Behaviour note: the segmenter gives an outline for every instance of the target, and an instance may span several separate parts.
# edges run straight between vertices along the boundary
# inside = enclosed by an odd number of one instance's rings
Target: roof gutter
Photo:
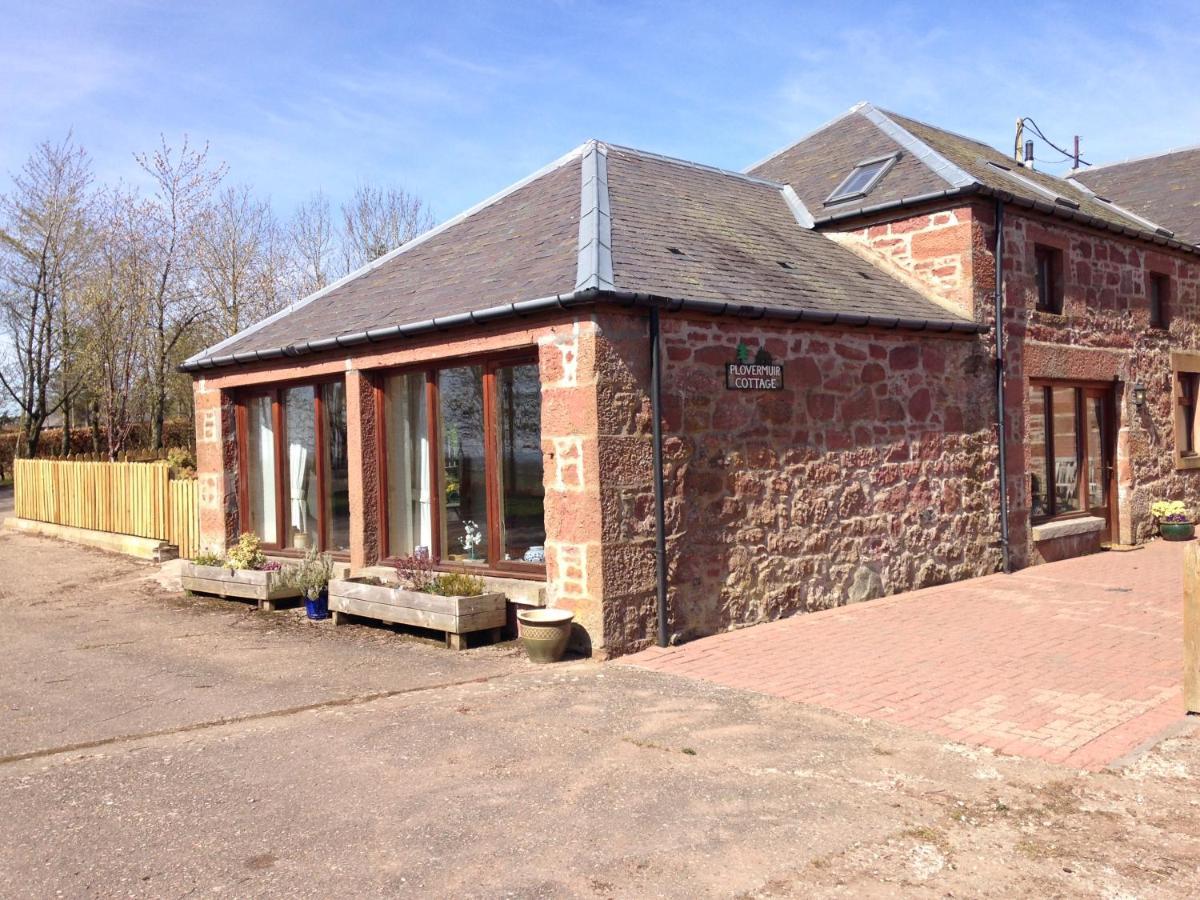
[[[741,304],[710,300],[669,297],[647,293],[608,289],[587,288],[581,290],[498,306],[479,311],[434,318],[406,325],[390,326],[262,350],[239,352],[188,360],[178,367],[181,372],[196,373],[222,367],[285,359],[404,338],[412,338],[473,325],[485,325],[514,318],[518,319],[545,312],[569,309],[608,301],[624,306],[691,312],[742,319],[940,333],[975,334],[987,332],[990,326],[965,320],[918,319],[871,314],[846,313]]]

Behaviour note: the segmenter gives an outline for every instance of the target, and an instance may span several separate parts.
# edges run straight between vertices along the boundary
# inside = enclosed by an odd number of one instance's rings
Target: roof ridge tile
[[[867,103],[860,109],[859,113],[905,150],[911,153],[935,174],[955,188],[963,188],[978,184],[978,180],[952,162],[873,105]]]
[[[575,290],[594,289],[611,289],[615,288],[611,250],[612,236],[608,181],[607,148],[597,141],[590,141],[583,155],[581,166],[581,193]]]

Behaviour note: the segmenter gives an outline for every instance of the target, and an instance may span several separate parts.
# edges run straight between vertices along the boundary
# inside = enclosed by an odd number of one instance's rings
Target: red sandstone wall
[[[1200,350],[1200,259],[1009,208],[1006,214],[1005,298],[1011,347],[1008,370],[1019,394],[1018,432],[1014,434],[1023,473],[1028,470],[1024,423],[1028,414],[1025,386],[1030,378],[1055,378],[1115,383],[1119,403],[1118,466],[1121,540],[1126,543],[1142,542],[1155,534],[1148,505],[1159,498],[1184,499],[1194,509],[1200,509],[1200,472],[1175,470],[1173,383],[1169,355],[1172,350]],[[1037,311],[1033,253],[1036,242],[1060,248],[1064,254],[1064,308],[1062,316]],[[1171,320],[1169,330],[1150,329],[1147,273],[1154,270],[1172,277]],[[1028,479],[1023,476],[1013,518],[1027,519],[1029,499]],[[1133,406],[1128,387],[1140,382],[1147,387],[1147,405],[1142,411]]]
[[[990,321],[992,308],[993,262],[991,249],[991,230],[993,219],[990,209],[983,206],[964,205],[956,208],[925,212],[892,221],[879,221],[851,231],[825,233],[894,276],[929,296],[980,321]]]
[[[1041,378],[1115,382],[1119,400],[1118,462],[1121,541],[1132,544],[1154,535],[1148,504],[1163,497],[1181,498],[1200,510],[1200,473],[1175,471],[1170,350],[1200,350],[1200,267],[1194,257],[1056,220],[1008,204],[1005,215],[1005,285],[1007,369],[1008,472],[1014,564],[1019,567],[1041,560],[1029,541],[1028,379]],[[836,238],[890,273],[909,281],[928,295],[955,304],[982,322],[993,323],[994,261],[994,203],[983,200],[957,209],[925,212],[892,222],[878,221]],[[1065,305],[1062,317],[1037,311],[1032,249],[1035,242],[1055,246],[1064,251]],[[1172,320],[1169,332],[1150,329],[1146,274],[1152,270],[1172,276]],[[1139,382],[1148,387],[1147,409],[1138,411],[1130,404],[1124,387]],[[992,352],[991,337],[982,342]]]
[[[395,368],[521,348],[537,349],[542,383],[542,440],[545,495],[547,583],[548,603],[573,609],[593,649],[604,653],[605,633],[603,597],[622,573],[620,562],[605,561],[606,546],[601,530],[600,447],[597,405],[597,325],[589,313],[544,318],[532,325],[517,325],[433,335],[418,340],[356,349],[356,353],[313,356],[278,364],[261,364],[220,370],[195,382],[198,470],[201,483],[201,536],[204,547],[219,550],[237,533],[237,453],[232,398],[239,387],[343,374],[347,382],[348,447],[350,463],[351,559],[354,566],[374,564],[380,552],[378,537],[379,483],[375,455],[377,427],[369,384],[378,374]]]
[[[791,330],[669,317],[662,321],[667,366],[664,381],[672,632],[687,636],[988,573],[999,567],[996,463],[990,399],[991,369],[982,343],[975,339],[956,340],[908,334],[825,329]],[[754,350],[763,345],[785,367],[785,390],[777,392],[726,391],[723,370],[741,340]]]

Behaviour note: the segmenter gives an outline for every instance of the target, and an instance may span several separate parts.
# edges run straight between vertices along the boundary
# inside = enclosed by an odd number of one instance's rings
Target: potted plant
[[[183,566],[181,574],[182,586],[187,592],[256,600],[260,609],[271,611],[277,600],[302,596],[298,586],[288,583],[283,579],[279,563],[269,561],[262,552],[259,539],[253,533],[243,533],[234,547],[223,557],[210,551],[204,551]]]
[[[504,593],[487,591],[484,581],[477,576],[459,573],[437,573],[428,551],[420,550],[396,563],[396,583],[383,583],[373,578],[335,579],[329,583],[329,608],[332,612],[335,626],[340,625],[346,615],[357,615],[389,622],[445,631],[447,647],[463,650],[466,633],[490,629],[497,638],[506,622],[507,602]]]
[[[1161,536],[1167,541],[1185,541],[1193,539],[1195,532],[1195,526],[1187,513],[1185,504],[1181,501],[1158,501],[1152,504],[1151,511],[1153,516],[1157,519]]]
[[[328,590],[333,568],[333,560],[329,555],[312,548],[307,551],[304,558],[298,565],[289,567],[285,571],[283,581],[298,588],[304,599],[307,617],[312,620],[323,620],[329,617]]]

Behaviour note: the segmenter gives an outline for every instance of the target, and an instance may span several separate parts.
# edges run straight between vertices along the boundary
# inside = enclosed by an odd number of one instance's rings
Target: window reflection
[[[442,556],[446,560],[483,565],[488,559],[488,524],[483,395],[483,369],[479,365],[444,369],[438,372],[438,384],[441,456],[439,470],[440,484]]]
[[[1081,499],[1079,495],[1079,441],[1077,427],[1076,389],[1069,387],[1055,387],[1051,389],[1054,442],[1056,512],[1061,513],[1081,510]]]
[[[288,519],[287,547],[304,550],[317,545],[318,498],[316,480],[316,423],[312,387],[290,388],[284,392],[284,411],[287,442],[286,455]]]
[[[500,440],[498,465],[502,516],[501,521],[504,559],[538,563],[544,562],[544,497],[540,426],[540,383],[537,364],[502,367],[496,371]]]
[[[246,405],[246,419],[247,429],[246,442],[249,459],[247,468],[248,474],[249,528],[260,537],[264,543],[275,544],[277,540],[275,440],[272,396],[257,396],[249,399]]]
[[[1042,386],[1031,386],[1029,398],[1028,437],[1031,474],[1032,514],[1035,518],[1049,515],[1051,510],[1051,501],[1049,496],[1050,482],[1047,476],[1047,455],[1045,422],[1046,406],[1045,402],[1046,388]]]
[[[347,448],[345,389],[344,382],[338,381],[321,385],[320,390],[321,401],[325,482],[324,486],[326,518],[326,534],[325,549],[332,551],[348,551],[350,544],[350,520],[348,484],[349,468]]]

